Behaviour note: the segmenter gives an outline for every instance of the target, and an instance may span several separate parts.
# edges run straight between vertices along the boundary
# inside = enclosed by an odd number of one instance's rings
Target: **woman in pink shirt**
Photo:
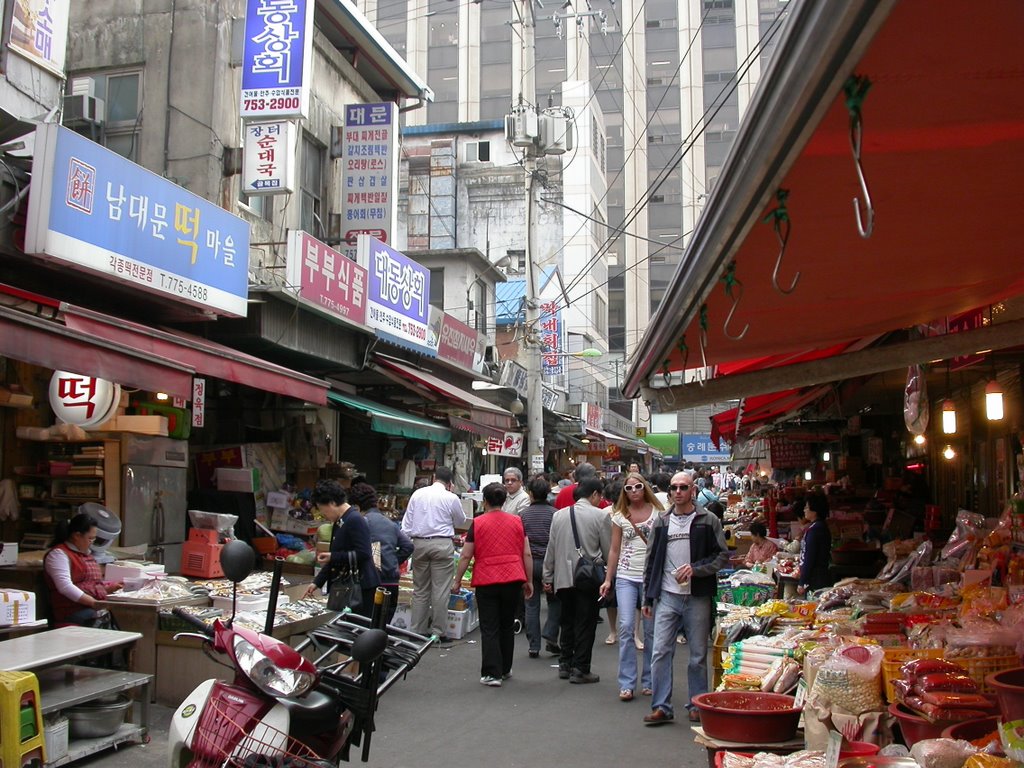
[[[753,543],[746,556],[744,563],[747,568],[749,568],[756,564],[765,562],[771,559],[778,550],[778,546],[773,542],[766,538],[767,532],[766,526],[760,522],[751,523],[750,531]]]

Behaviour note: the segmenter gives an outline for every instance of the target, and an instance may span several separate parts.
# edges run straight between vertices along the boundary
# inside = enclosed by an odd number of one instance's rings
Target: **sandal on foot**
[[[643,688],[641,692],[641,695],[648,696],[652,696],[653,694],[653,689],[651,688]]]
[[[603,641],[607,645],[615,645],[618,641],[616,635],[610,635]]]
[[[627,702],[632,701],[634,697],[633,691],[626,689],[620,690],[619,697],[620,701]]]

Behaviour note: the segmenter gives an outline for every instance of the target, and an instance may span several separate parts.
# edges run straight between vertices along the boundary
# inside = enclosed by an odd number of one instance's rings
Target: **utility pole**
[[[535,21],[533,0],[514,0],[512,10],[513,35],[518,30],[520,41],[518,57],[514,56],[512,92],[518,97],[510,121],[509,138],[513,145],[523,148],[525,200],[525,326],[524,347],[526,355],[527,381],[527,447],[528,467],[530,474],[544,470],[544,443],[541,366],[541,348],[539,342],[539,321],[540,317],[535,264],[535,247],[533,238],[534,182],[537,166],[539,129],[536,105],[535,66]]]

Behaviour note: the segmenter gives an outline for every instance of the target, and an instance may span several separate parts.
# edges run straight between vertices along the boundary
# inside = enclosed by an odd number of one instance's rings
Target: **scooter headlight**
[[[315,682],[315,676],[307,672],[282,668],[241,636],[234,636],[234,653],[238,665],[251,681],[264,692],[275,697],[284,697],[301,696],[311,689]]]

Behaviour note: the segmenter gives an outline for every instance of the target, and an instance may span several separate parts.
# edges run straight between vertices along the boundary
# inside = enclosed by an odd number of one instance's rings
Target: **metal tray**
[[[851,757],[839,761],[839,768],[920,768],[916,760],[908,756],[877,756]]]

